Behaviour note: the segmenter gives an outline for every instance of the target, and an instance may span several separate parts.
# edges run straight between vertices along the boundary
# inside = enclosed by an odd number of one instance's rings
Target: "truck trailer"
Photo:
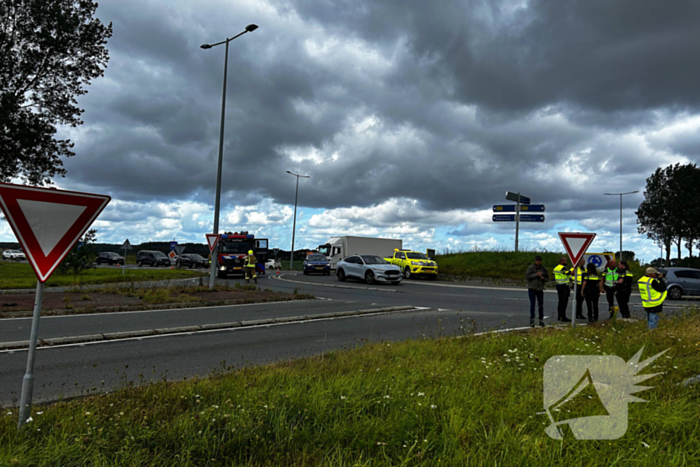
[[[362,255],[375,255],[383,258],[393,255],[394,249],[402,249],[402,239],[397,239],[377,238],[353,236],[341,236],[337,237],[333,237],[323,245],[319,245],[318,251],[327,257],[331,264],[331,269],[335,271],[338,261],[348,256],[357,254]]]

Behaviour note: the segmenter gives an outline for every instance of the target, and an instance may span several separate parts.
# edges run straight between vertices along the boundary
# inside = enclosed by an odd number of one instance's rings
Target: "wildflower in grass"
[[[348,398],[345,396],[341,395],[340,398],[341,400],[345,400]]]
[[[437,406],[435,405],[431,405],[430,408],[433,409],[437,408]]]
[[[424,393],[423,392],[419,392],[418,395],[419,397],[423,397],[424,395]]]
[[[44,413],[43,411],[39,411],[38,413],[37,411],[37,415],[40,415]]]
[[[27,418],[26,422],[29,423],[33,421],[33,419],[31,416]]]
[[[646,448],[649,448],[650,446],[650,445],[642,441],[641,440],[641,444]]]
[[[85,415],[89,415],[92,413],[88,412],[85,412]]]
[[[10,412],[9,410],[6,415],[9,416],[13,415],[12,414],[11,410]]]

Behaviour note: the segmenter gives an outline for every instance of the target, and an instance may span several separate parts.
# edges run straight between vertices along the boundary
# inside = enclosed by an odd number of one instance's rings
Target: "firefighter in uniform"
[[[604,272],[604,289],[609,307],[609,315],[608,319],[612,319],[615,312],[615,298],[618,280],[620,276],[616,260],[612,258],[608,263]]]
[[[257,285],[256,263],[256,259],[252,250],[249,250],[248,254],[245,258],[244,262],[245,278],[245,282],[248,283],[251,276]]]
[[[570,293],[569,282],[570,284],[570,272],[567,266],[567,257],[562,256],[559,261],[559,265],[553,269],[558,297],[558,320],[564,322],[570,322],[571,320],[566,317],[566,310]]]
[[[572,268],[570,271],[573,281],[576,304],[576,319],[586,320],[586,319],[583,315],[583,303],[584,299],[581,293],[582,281],[582,277],[585,272],[584,264],[584,260],[580,259],[576,267]]]
[[[659,313],[663,311],[663,303],[667,295],[666,284],[663,278],[663,274],[659,273],[656,269],[650,267],[646,269],[646,275],[638,280],[638,285],[643,306],[648,316],[648,329],[650,330],[658,328],[659,317]]]

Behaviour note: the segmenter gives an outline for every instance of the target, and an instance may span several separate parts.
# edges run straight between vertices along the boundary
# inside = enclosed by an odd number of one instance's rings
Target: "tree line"
[[[666,254],[666,266],[670,265],[672,246],[677,249],[678,260],[682,258],[681,250],[683,246],[689,250],[689,255],[692,260],[694,247],[700,247],[700,170],[694,162],[684,165],[678,164],[658,168],[646,181],[645,198],[636,212],[637,216],[639,233],[645,234],[658,245],[664,247]]]

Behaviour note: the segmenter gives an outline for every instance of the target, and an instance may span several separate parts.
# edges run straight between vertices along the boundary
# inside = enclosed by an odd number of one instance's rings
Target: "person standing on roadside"
[[[526,275],[528,290],[528,294],[530,302],[530,327],[535,327],[535,300],[537,300],[539,315],[539,326],[545,327],[544,319],[543,294],[544,287],[549,278],[547,271],[542,264],[542,257],[538,254],[534,260],[534,264],[530,265],[526,271]]]
[[[619,277],[617,282],[616,291],[617,300],[620,308],[620,313],[623,318],[630,318],[629,303],[633,279],[633,275],[630,271],[627,263],[623,261],[619,263],[618,268]]]
[[[638,284],[643,306],[648,316],[648,329],[650,330],[658,328],[659,315],[663,310],[663,303],[667,295],[666,284],[662,273],[651,267],[646,269],[646,275],[638,280]]]
[[[572,276],[575,296],[576,304],[576,319],[586,320],[583,314],[583,303],[584,299],[582,293],[582,278],[585,273],[584,260],[582,257],[578,262],[577,266],[571,269],[570,273]]]
[[[609,315],[608,319],[612,319],[615,312],[614,308],[615,306],[615,298],[619,273],[616,260],[612,258],[608,263],[604,272],[604,289],[609,307]]]
[[[251,249],[245,258],[244,263],[245,279],[245,283],[249,283],[249,279],[252,278],[257,285],[256,262],[256,258],[253,251]]]
[[[590,323],[598,321],[599,317],[599,298],[604,291],[601,279],[594,264],[588,264],[587,271],[583,276],[583,284],[581,292],[582,295],[585,299],[587,307],[588,321]]]
[[[566,311],[570,294],[569,281],[570,283],[570,273],[569,268],[567,268],[568,259],[564,256],[562,256],[559,261],[559,265],[553,269],[558,297],[558,321],[567,322],[572,321],[566,317]]]

